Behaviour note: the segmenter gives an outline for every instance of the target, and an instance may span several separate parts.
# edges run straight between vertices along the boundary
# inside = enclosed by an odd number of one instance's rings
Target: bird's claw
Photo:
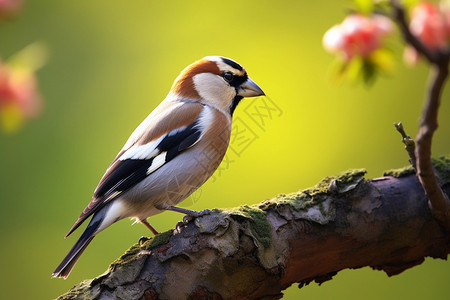
[[[138,242],[140,244],[138,245],[143,245],[146,241],[150,240],[150,238],[143,236],[141,236]]]
[[[203,216],[212,213],[212,211],[208,209],[203,210],[198,212],[194,211],[191,211],[184,216],[182,221],[177,222],[177,223],[175,226],[175,230],[178,232],[180,232],[182,227],[184,227],[191,221],[195,218]]]
[[[211,214],[213,211],[209,209],[205,209],[199,212],[200,216],[207,215]]]
[[[182,222],[184,225],[190,222],[190,221],[195,217],[190,215],[186,215],[183,217],[183,221]]]
[[[181,228],[186,225],[184,222],[185,221],[180,221],[176,223],[175,229],[178,231],[180,231]]]
[[[210,214],[213,212],[209,209],[204,209],[204,210],[197,212],[193,211],[192,213],[188,214],[186,214],[183,218],[183,223],[186,224],[191,221],[195,218],[197,218],[206,215]]]
[[[199,217],[213,213],[212,212],[212,210],[208,209],[204,209],[204,210],[194,213],[196,214],[191,215],[191,218],[195,217]]]

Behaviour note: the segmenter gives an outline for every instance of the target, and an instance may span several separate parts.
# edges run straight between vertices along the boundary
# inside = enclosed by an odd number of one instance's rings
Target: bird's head
[[[238,103],[245,97],[253,97],[265,95],[259,86],[249,78],[245,69],[237,62],[228,58],[217,56],[207,56],[185,68],[177,78],[174,83],[171,90],[177,97],[187,98],[203,102],[219,109],[233,113]]]

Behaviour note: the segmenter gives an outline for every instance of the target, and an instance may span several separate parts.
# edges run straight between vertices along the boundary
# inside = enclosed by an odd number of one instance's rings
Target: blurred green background
[[[258,127],[247,110],[257,99],[242,103],[235,115],[256,137],[241,151],[228,153],[229,163],[182,206],[197,210],[257,203],[280,193],[292,192],[314,185],[322,178],[350,168],[367,168],[369,178],[381,176],[384,169],[406,166],[408,158],[392,123],[402,121],[410,135],[416,135],[428,71],[424,63],[411,70],[400,62],[403,45],[392,42],[398,62],[392,75],[381,77],[371,89],[358,84],[337,84],[329,72],[334,58],[323,50],[321,42],[324,32],[334,24],[342,21],[350,1],[142,1],[51,1],[29,1],[18,19],[0,25],[0,53],[4,59],[34,41],[43,41],[50,50],[50,61],[37,75],[45,104],[43,114],[13,135],[0,134],[0,213],[1,243],[0,299],[44,299],[55,298],[83,279],[92,278],[105,271],[109,264],[148,231],[144,226],[124,220],[104,231],[92,242],[67,280],[50,279],[51,273],[79,236],[80,230],[64,241],[63,237],[89,201],[101,176],[133,130],[166,95],[174,79],[185,66],[206,55],[224,55],[238,60],[269,97],[259,99],[275,103],[283,113],[267,117],[263,127]],[[423,264],[392,278],[367,268],[343,271],[320,287],[315,284],[299,289],[295,286],[287,290],[285,299],[309,298],[332,299],[448,299],[450,295],[450,265],[447,261],[427,259]],[[450,153],[450,95],[447,87],[440,113],[440,128],[434,139],[433,156]],[[149,220],[161,232],[171,228],[183,217],[179,213],[166,212]]]

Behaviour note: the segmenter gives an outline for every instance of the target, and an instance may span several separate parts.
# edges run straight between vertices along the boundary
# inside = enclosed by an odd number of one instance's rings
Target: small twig
[[[393,123],[396,129],[402,136],[402,141],[405,145],[405,148],[410,158],[409,161],[413,168],[417,171],[416,166],[415,145],[415,143],[413,139],[408,135],[406,133],[401,122],[397,123]]]

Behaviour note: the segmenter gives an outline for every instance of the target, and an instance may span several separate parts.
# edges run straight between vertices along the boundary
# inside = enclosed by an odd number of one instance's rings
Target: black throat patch
[[[237,106],[243,98],[242,96],[237,96],[239,95],[235,96],[232,102],[232,104],[230,108],[230,115],[232,116]]]

